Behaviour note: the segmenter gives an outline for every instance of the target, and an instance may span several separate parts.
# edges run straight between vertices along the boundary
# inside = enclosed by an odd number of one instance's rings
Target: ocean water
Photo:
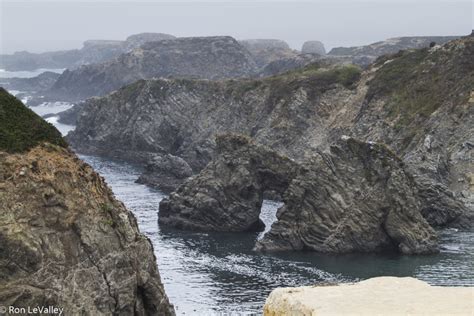
[[[8,71],[4,69],[0,69],[0,78],[31,78],[36,76],[44,72],[48,71],[52,72],[61,73],[66,69],[37,69],[33,71]]]
[[[266,297],[275,287],[310,285],[325,283],[351,282],[378,276],[413,276],[434,285],[468,286],[474,284],[474,232],[460,232],[452,229],[439,232],[442,248],[440,254],[425,256],[402,256],[394,254],[379,255],[375,254],[327,255],[308,252],[290,252],[274,254],[260,254],[252,251],[255,241],[262,237],[262,233],[207,233],[185,232],[159,226],[157,222],[159,203],[165,196],[163,193],[134,182],[141,172],[141,167],[126,163],[93,156],[79,155],[104,177],[118,199],[122,201],[136,217],[141,231],[152,241],[157,259],[161,277],[170,300],[175,306],[178,315],[249,315],[260,314]],[[272,201],[265,201],[261,215],[267,230],[275,219],[276,209],[282,204]],[[32,107],[32,109],[41,115],[60,112],[68,105],[54,104]],[[75,127],[57,123],[57,117],[47,118],[53,124],[64,134]]]
[[[134,182],[142,170],[138,166],[97,157],[81,155],[80,157],[87,162],[106,179],[116,195],[136,216],[141,230],[153,243],[161,276],[167,293],[171,301],[175,306],[178,315],[247,314],[260,314],[266,297],[275,287],[310,285],[325,283],[351,282],[378,276],[412,276],[436,285],[466,286],[474,284],[474,233],[449,230],[440,232],[442,249],[440,254],[425,256],[402,256],[394,254],[379,255],[375,254],[327,255],[308,252],[290,252],[274,254],[260,254],[252,251],[255,242],[263,233],[204,233],[186,232],[157,226],[159,203],[165,194]],[[266,200],[262,208],[261,217],[268,229],[275,218],[276,209],[282,204]]]

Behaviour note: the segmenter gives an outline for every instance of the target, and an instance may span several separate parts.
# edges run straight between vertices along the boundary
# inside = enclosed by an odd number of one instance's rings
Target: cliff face
[[[56,142],[56,135],[47,132],[40,140],[48,143],[25,143],[25,147],[16,148],[8,154],[3,146],[0,150],[0,250],[0,302],[5,306],[23,307],[52,305],[63,309],[66,315],[82,314],[87,315],[173,315],[174,311],[165,294],[157,268],[152,246],[149,240],[139,232],[135,218],[114,196],[101,177],[66,148],[51,144]],[[4,114],[5,98],[14,98],[2,91],[1,107]],[[1,121],[13,121],[17,118],[11,111]],[[29,126],[17,126],[14,130],[22,135]],[[37,115],[34,119],[23,117],[27,125],[41,119]],[[11,106],[20,109],[25,107],[17,100]],[[44,130],[54,127],[46,126]]]
[[[248,135],[262,143],[267,145],[292,157],[302,157],[310,145],[327,133],[324,121],[333,107],[339,107],[344,104],[327,104],[336,95],[350,95],[353,84],[361,73],[355,66],[344,66],[317,64],[304,69],[283,75],[262,80],[233,80],[223,81],[177,80],[156,80],[140,81],[117,91],[104,98],[97,98],[89,100],[85,103],[77,122],[77,129],[68,136],[72,145],[81,152],[90,152],[142,161],[155,154],[170,154],[181,157],[195,170],[201,170],[211,159],[215,145],[214,138],[217,133],[232,132]]]
[[[231,37],[202,37],[182,38],[147,43],[129,53],[121,55],[115,60],[100,64],[86,65],[71,71],[66,71],[60,76],[55,84],[47,94],[51,96],[61,97],[69,99],[81,99],[92,96],[100,96],[140,79],[147,79],[157,77],[200,78],[205,79],[217,79],[249,76],[255,72],[255,64],[248,51]]]
[[[12,71],[33,70],[43,68],[57,69],[62,68],[75,68],[81,65],[93,63],[100,63],[114,58],[134,48],[136,48],[148,41],[156,41],[175,38],[174,36],[160,33],[143,33],[130,36],[125,41],[103,40],[93,40],[85,41],[81,49],[49,52],[42,53],[16,52],[10,55],[0,55],[0,68]]]

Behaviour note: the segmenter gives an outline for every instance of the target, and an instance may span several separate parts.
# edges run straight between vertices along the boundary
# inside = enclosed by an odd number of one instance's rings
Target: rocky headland
[[[140,46],[146,42],[151,41],[156,41],[175,38],[174,36],[161,33],[140,33],[128,37],[125,41],[111,40],[89,40],[84,42],[81,49],[47,52],[42,53],[16,52],[10,55],[8,54],[0,55],[0,68],[10,71],[28,71],[38,69],[50,69],[75,68],[85,64],[99,63],[107,61],[117,57],[120,55]]]
[[[214,37],[194,37],[148,42],[126,54],[121,55],[112,61],[82,66],[74,70],[66,70],[58,79],[51,89],[46,92],[47,96],[72,100],[79,100],[94,96],[101,96],[141,79],[162,78],[179,78],[214,79],[248,77],[256,71],[256,65],[248,50],[231,37],[225,36],[216,36]]]
[[[0,301],[2,305],[23,308],[35,306],[53,306],[63,309],[64,315],[174,315],[174,311],[165,294],[150,241],[140,233],[134,216],[117,200],[102,178],[68,149],[59,132],[1,88],[0,93],[0,223],[2,229],[0,233]]]

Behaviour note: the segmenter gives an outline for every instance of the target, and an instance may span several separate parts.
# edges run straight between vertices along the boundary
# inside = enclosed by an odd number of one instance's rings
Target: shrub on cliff
[[[4,89],[0,87],[0,151],[4,151],[12,153],[23,152],[28,150],[43,142],[47,142],[64,147],[68,146],[59,131],[52,125],[44,120],[24,105],[16,98],[10,94]]]

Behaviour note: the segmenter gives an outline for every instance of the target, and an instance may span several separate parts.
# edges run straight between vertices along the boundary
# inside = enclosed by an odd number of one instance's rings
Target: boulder
[[[378,277],[358,282],[354,284],[326,285],[285,288],[278,288],[272,291],[264,304],[263,316],[305,315],[412,315],[467,315],[472,314],[473,307],[472,305],[473,287],[459,287],[431,286],[427,283],[411,277],[400,278],[394,277]]]

